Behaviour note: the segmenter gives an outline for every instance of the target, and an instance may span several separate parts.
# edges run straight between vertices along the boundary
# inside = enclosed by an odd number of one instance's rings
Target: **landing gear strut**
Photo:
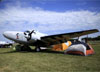
[[[31,51],[31,48],[29,46],[23,45],[16,45],[13,49],[16,51]]]
[[[17,46],[13,47],[13,50],[17,51],[21,51],[21,45],[15,45]]]

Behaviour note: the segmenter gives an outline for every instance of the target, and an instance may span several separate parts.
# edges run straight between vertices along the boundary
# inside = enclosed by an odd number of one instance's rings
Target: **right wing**
[[[37,41],[40,43],[37,43],[41,45],[41,46],[45,45],[43,46],[48,46],[62,43],[66,42],[72,38],[73,38],[85,35],[97,32],[100,32],[96,29],[91,29],[93,30],[88,30],[75,32],[69,33],[60,34],[47,36],[41,37],[41,40]]]

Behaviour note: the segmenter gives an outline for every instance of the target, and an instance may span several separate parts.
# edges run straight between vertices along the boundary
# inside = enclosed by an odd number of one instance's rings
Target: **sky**
[[[0,0],[0,41],[7,41],[7,39],[3,37],[2,33],[5,31],[23,31],[30,30],[34,29],[40,32],[45,33],[50,35],[57,34],[73,32],[78,31],[93,29],[98,29],[100,31],[100,0]],[[100,35],[100,32],[94,34],[89,35],[91,36],[89,37],[94,37]]]

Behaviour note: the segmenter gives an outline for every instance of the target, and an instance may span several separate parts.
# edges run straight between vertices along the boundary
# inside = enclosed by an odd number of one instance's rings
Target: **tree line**
[[[92,37],[94,38],[91,37],[87,37],[81,39],[83,40],[90,40],[91,41],[96,40],[100,40],[100,36],[96,36],[98,37]]]

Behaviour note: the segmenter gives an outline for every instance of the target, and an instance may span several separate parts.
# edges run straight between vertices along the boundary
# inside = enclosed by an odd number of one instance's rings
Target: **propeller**
[[[26,36],[28,42],[31,39],[32,33],[36,34],[34,30],[31,31],[25,31],[24,34]],[[27,36],[26,35],[27,35]]]

